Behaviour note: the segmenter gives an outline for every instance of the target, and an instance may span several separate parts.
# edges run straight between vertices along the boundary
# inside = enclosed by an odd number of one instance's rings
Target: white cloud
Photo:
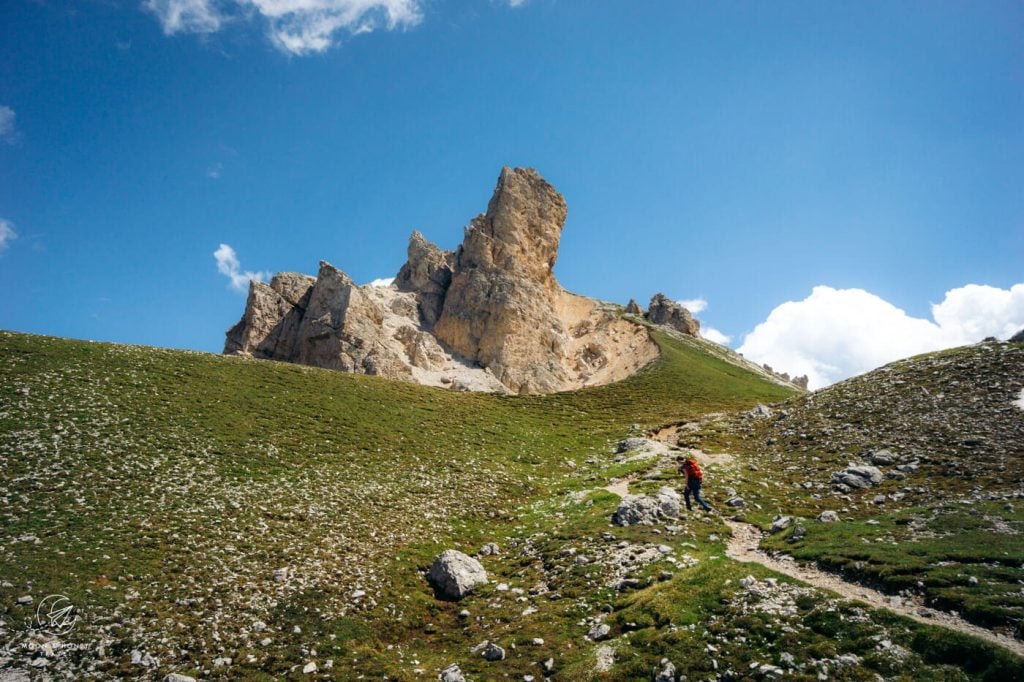
[[[223,170],[223,162],[216,162],[206,169],[206,176],[210,179],[215,180],[220,178],[222,174]]]
[[[263,272],[241,271],[240,263],[233,248],[226,244],[221,243],[213,255],[217,262],[218,271],[230,279],[230,287],[237,291],[245,291],[250,280],[263,282],[270,274]]]
[[[733,337],[726,335],[717,329],[709,326],[703,326],[700,330],[700,335],[704,338],[718,344],[727,346]]]
[[[392,277],[390,278],[378,278],[371,281],[367,286],[376,287],[390,287],[396,279]]]
[[[0,219],[0,252],[4,251],[8,247],[10,242],[17,238],[17,234],[12,223],[4,219]]]
[[[0,139],[9,143],[14,143],[17,137],[17,132],[15,124],[16,114],[14,110],[10,107],[5,105],[0,105]]]
[[[156,15],[167,35],[179,32],[208,33],[218,31],[225,22],[235,18],[245,20],[257,18],[264,22],[272,42],[283,51],[298,55],[321,52],[337,44],[342,34],[356,35],[382,29],[391,30],[416,26],[422,19],[421,0],[145,0],[144,7]]]
[[[508,4],[509,6],[514,8],[519,7],[525,4],[526,0],[508,0]]]
[[[708,306],[708,302],[702,298],[696,298],[694,299],[686,299],[675,301],[679,304],[686,308],[691,314],[696,315],[705,310]]]
[[[192,33],[210,33],[218,31],[225,19],[212,0],[144,0],[143,7],[156,15],[166,35],[172,35],[179,32]]]
[[[870,370],[892,361],[920,353],[977,342],[991,335],[1004,340],[1024,325],[1024,286],[1024,282],[1006,290],[989,286],[969,285],[948,291],[941,303],[932,305],[932,320],[913,317],[877,296],[861,289],[837,289],[818,285],[805,300],[782,303],[745,338],[739,351],[755,362],[770,364],[775,370],[809,377],[809,387],[815,389]]]

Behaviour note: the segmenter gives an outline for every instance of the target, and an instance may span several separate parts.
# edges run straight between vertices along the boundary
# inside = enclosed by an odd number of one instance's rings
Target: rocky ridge
[[[455,252],[443,251],[415,231],[409,241],[408,258],[390,287],[359,286],[342,271],[323,261],[316,278],[297,273],[279,273],[268,284],[252,281],[243,318],[227,332],[224,352],[469,390],[523,393],[546,393],[614,382],[630,375],[658,356],[658,349],[646,329],[622,318],[619,307],[567,292],[557,282],[553,270],[567,210],[563,197],[533,169],[503,168],[486,212],[473,219],[465,230],[464,241]]]

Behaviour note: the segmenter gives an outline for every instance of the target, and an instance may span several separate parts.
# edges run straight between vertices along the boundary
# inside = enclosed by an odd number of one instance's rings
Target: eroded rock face
[[[259,282],[251,282],[246,308],[241,320],[226,333],[225,353],[247,352],[266,359],[287,360],[292,358],[299,325],[308,304],[315,278],[297,273],[278,273],[269,285]]]
[[[633,315],[642,316],[644,313],[642,309],[639,305],[634,299],[630,299],[625,308],[625,313]]]
[[[648,307],[647,318],[653,324],[668,326],[681,332],[693,336],[699,336],[700,325],[686,308],[661,293],[657,293],[652,298]]]
[[[426,240],[419,231],[414,231],[411,235],[407,251],[408,260],[396,277],[395,284],[400,291],[415,292],[423,319],[427,325],[434,325],[440,316],[447,290],[451,283],[452,277],[453,252],[443,252],[435,245]]]
[[[345,273],[324,262],[316,278],[287,272],[277,275],[269,285],[253,281],[243,319],[228,332],[224,352],[472,390],[543,393],[622,380],[658,356],[657,348],[645,328],[621,318],[614,306],[563,291],[552,272],[566,215],[566,204],[561,195],[533,169],[503,169],[486,213],[474,218],[465,230],[465,240],[455,253],[443,251],[414,231],[408,244],[408,258],[391,287],[357,286]]]
[[[569,371],[561,361],[566,355],[567,331],[555,311],[555,299],[562,293],[552,273],[567,209],[563,197],[534,170],[504,168],[486,213],[473,219],[465,234],[465,240],[456,255],[456,267],[435,332],[439,339],[457,352],[491,368],[504,384],[518,392],[547,392],[570,381]]]

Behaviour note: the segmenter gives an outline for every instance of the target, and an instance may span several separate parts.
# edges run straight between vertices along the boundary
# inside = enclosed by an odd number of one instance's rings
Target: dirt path
[[[603,488],[604,490],[622,497],[624,497],[629,494],[628,489],[629,484],[635,480],[635,477],[628,477],[616,481]]]
[[[733,533],[725,553],[731,558],[743,562],[754,562],[818,588],[830,591],[846,598],[862,601],[875,608],[883,609],[925,624],[940,626],[978,637],[1007,649],[1019,656],[1024,657],[1024,642],[997,634],[968,622],[958,616],[910,602],[902,601],[867,587],[846,581],[836,575],[822,571],[812,566],[798,564],[793,558],[782,556],[774,557],[759,549],[762,532],[754,525],[726,520]]]

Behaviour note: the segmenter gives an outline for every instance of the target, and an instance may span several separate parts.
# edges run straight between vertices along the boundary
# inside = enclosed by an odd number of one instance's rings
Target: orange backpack
[[[701,482],[703,478],[702,472],[699,465],[696,460],[685,460],[683,466],[687,476]]]

